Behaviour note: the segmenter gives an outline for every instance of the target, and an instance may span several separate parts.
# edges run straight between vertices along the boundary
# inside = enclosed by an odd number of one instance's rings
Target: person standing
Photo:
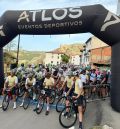
[[[45,92],[47,96],[47,109],[45,115],[48,115],[50,110],[50,97],[52,88],[54,85],[54,80],[51,76],[50,72],[47,72],[43,85],[45,89]]]
[[[79,119],[79,129],[83,129],[82,120],[83,122],[83,99],[84,93],[83,84],[80,78],[79,77],[78,73],[76,73],[74,74],[75,80],[75,84],[74,93],[72,97],[74,97],[72,98],[77,100],[78,107]]]
[[[13,98],[14,104],[13,109],[16,109],[16,95],[17,91],[16,93],[17,88],[18,80],[17,76],[15,76],[15,70],[12,70],[10,75],[6,78],[6,80],[4,84],[3,95],[3,97],[6,92],[6,89],[9,89],[11,92]]]

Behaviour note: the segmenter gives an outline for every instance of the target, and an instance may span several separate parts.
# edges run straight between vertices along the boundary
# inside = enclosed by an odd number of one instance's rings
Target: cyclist
[[[70,70],[67,74],[67,75],[61,88],[61,90],[64,89],[65,91],[65,96],[72,96],[73,90],[73,77],[72,76],[73,74]],[[69,101],[67,97],[66,102],[66,106],[69,106]],[[68,113],[68,110],[64,115],[65,117]]]
[[[49,72],[47,72],[46,75],[43,85],[45,89],[45,92],[47,96],[47,109],[45,115],[48,115],[49,113],[50,107],[50,103],[49,105],[50,101],[51,90],[54,85],[54,80],[51,76],[51,73]]]
[[[17,76],[15,76],[15,70],[12,70],[10,75],[6,78],[5,85],[4,83],[3,96],[6,92],[6,89],[9,89],[11,91],[14,103],[13,109],[16,109],[16,96],[17,90],[16,92],[17,88],[18,80]]]
[[[97,74],[94,72],[97,70],[93,69],[90,75],[90,84],[95,85],[96,84]],[[97,87],[93,86],[91,91],[93,96],[94,94],[95,96],[96,89],[96,88]]]
[[[66,75],[66,77],[61,88],[62,89],[64,89],[66,94],[68,95],[68,93],[70,93],[72,86],[73,77],[72,76],[72,72],[70,70]]]
[[[83,84],[80,78],[79,79],[79,75],[76,71],[76,73],[74,73],[75,81],[75,86],[74,93],[72,97],[74,97],[72,98],[77,100],[78,107],[79,119],[79,129],[83,129],[82,125],[83,117],[83,113],[82,109],[83,111],[82,105],[83,107],[83,97],[84,95]]]
[[[58,88],[62,88],[60,87],[62,86],[65,79],[65,78],[63,74],[63,70],[61,68],[59,71],[59,76],[58,81],[57,79],[58,85],[57,84]]]
[[[107,84],[108,76],[105,70],[103,70],[101,76],[101,84],[102,84],[104,85],[102,85],[101,90],[101,94],[102,98],[105,98],[107,93],[106,94],[107,90],[106,92],[106,86],[104,84],[105,84]]]
[[[54,77],[55,87],[58,83],[59,79],[58,71],[59,73],[58,68],[55,68],[55,70],[52,75],[53,79]]]
[[[89,92],[89,88],[87,87],[86,89],[85,85],[87,85],[89,81],[89,79],[88,75],[87,75],[85,70],[83,70],[80,75],[80,78],[83,84],[86,96],[87,99],[89,97],[88,92]]]
[[[36,84],[36,79],[34,78],[32,73],[31,72],[28,76],[28,78],[26,80],[25,87],[25,91],[22,102],[20,106],[21,108],[23,106],[24,100],[28,95],[28,90],[31,89],[33,90],[33,88]],[[34,99],[34,98],[33,97],[33,99]]]

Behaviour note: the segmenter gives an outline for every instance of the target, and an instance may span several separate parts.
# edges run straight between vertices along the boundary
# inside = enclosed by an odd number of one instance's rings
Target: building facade
[[[69,62],[74,65],[80,65],[81,61],[80,59],[80,55],[73,55],[70,57],[70,61]]]
[[[43,61],[45,66],[48,65],[57,65],[61,63],[62,62],[61,57],[61,55],[65,54],[60,52],[56,50],[54,51],[47,52],[45,53],[45,57],[44,61]]]
[[[106,64],[110,63],[111,59],[111,47],[109,46],[105,43],[94,36],[90,38],[86,41],[86,42],[84,46],[84,49],[82,51],[82,64],[86,65],[87,66],[89,64]]]

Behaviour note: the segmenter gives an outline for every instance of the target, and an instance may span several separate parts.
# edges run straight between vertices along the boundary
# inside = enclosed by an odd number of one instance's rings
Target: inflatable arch
[[[111,104],[114,109],[119,112],[120,112],[120,56],[120,18],[114,14],[110,12],[101,5],[93,5],[89,6],[77,7],[64,8],[48,9],[32,10],[10,11],[6,11],[0,18],[0,83],[2,87],[2,85],[4,80],[3,61],[3,50],[2,48],[15,37],[19,34],[43,35],[64,34],[83,33],[90,32],[97,37],[112,47],[112,78],[111,99]]]

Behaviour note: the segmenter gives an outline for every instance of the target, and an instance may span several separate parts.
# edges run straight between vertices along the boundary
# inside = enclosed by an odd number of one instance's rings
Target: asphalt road
[[[55,110],[53,108],[48,116],[45,116],[45,110],[39,115],[32,111],[33,110],[33,106],[32,105],[29,109],[25,110],[24,109],[19,107],[15,110],[12,109],[12,104],[10,104],[9,109],[5,112],[2,111],[2,109],[0,109],[0,129],[63,129],[59,123],[59,115]],[[120,117],[120,113],[114,112],[111,108],[109,104],[109,100],[104,100],[106,101],[97,101],[90,103],[88,103],[84,118],[84,129],[89,129],[94,126],[98,125],[102,125],[106,124],[112,126],[113,128],[114,129],[119,129],[120,127],[120,121],[119,123]],[[78,124],[77,122],[74,129],[78,129]]]

